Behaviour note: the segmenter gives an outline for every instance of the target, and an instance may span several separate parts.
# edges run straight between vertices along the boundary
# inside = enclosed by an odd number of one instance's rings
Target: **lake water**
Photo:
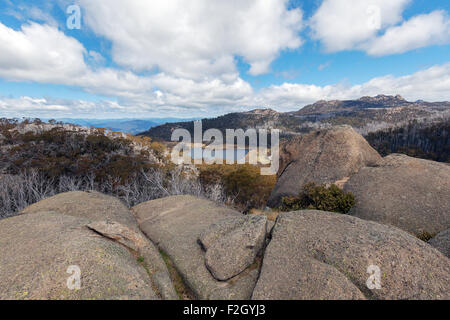
[[[215,150],[205,152],[204,148],[192,148],[190,154],[193,159],[200,159],[203,157],[204,160],[213,160],[217,159],[218,160],[222,159],[225,163],[226,160],[232,160],[234,163],[245,158],[249,151],[248,149],[224,149],[219,151]],[[227,152],[228,150],[232,151],[228,154]]]

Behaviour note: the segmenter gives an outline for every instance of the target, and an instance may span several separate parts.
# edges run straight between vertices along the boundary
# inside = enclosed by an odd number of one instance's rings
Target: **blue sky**
[[[13,117],[134,118],[211,116],[266,106],[281,111],[296,110],[317,100],[348,99],[377,94],[400,94],[410,100],[421,99],[435,101],[450,100],[450,2],[434,0],[246,0],[239,1],[200,0],[187,6],[186,1],[174,0],[160,2],[132,0],[25,1],[0,0],[0,116]],[[71,4],[80,7],[81,28],[70,29],[66,22],[74,17],[66,12]]]

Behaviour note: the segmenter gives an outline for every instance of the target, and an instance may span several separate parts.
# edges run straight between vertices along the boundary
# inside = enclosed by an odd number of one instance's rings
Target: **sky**
[[[13,0],[0,0],[0,117],[81,118],[110,119],[114,118],[207,117],[259,108],[271,108],[281,112],[297,110],[318,100],[351,99],[382,94],[401,95],[408,100],[450,101],[450,1],[434,0],[179,0],[152,1],[130,0]]]

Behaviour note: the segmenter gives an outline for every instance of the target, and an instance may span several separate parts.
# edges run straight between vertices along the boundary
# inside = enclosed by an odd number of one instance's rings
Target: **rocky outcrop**
[[[435,234],[450,227],[450,166],[445,164],[427,160],[412,158],[405,155],[395,154],[385,157],[379,166],[363,168],[357,174],[353,175],[345,185],[344,189],[353,193],[356,198],[356,204],[349,213],[360,218],[395,226],[416,235],[420,235],[424,233]]]
[[[427,242],[429,243],[429,244],[434,247],[445,255],[449,258],[450,258],[450,229],[441,232],[433,238]]]
[[[210,201],[190,196],[175,196],[142,203],[131,210],[136,217],[113,198],[94,193],[72,193],[79,203],[70,201],[70,194],[64,194],[35,205],[16,217],[0,220],[0,299],[177,299],[179,295],[184,298],[240,300],[248,299],[450,299],[450,259],[443,254],[448,254],[449,234],[448,229],[430,240],[429,244],[395,227],[336,213],[308,210],[280,214],[275,223],[268,223],[266,215],[243,215],[231,209],[219,206]],[[78,271],[81,281],[79,289],[71,287]],[[55,211],[35,211],[39,208],[51,208]],[[176,293],[173,280],[181,290]],[[88,201],[92,196],[94,200],[91,208]],[[102,203],[110,209],[106,211],[101,207]],[[171,267],[169,276],[166,263]]]
[[[337,126],[327,130],[316,131],[306,135],[294,137],[291,140],[284,144],[280,152],[281,157],[280,166],[277,183],[268,201],[268,206],[275,207],[279,205],[283,196],[297,196],[305,184],[312,182],[319,184],[325,184],[334,183],[347,178],[358,171],[361,167],[374,165],[381,160],[380,156],[366,141],[363,137],[356,132],[349,126]]]
[[[360,110],[375,109],[380,109],[382,110],[390,108],[402,107],[406,107],[412,104],[399,95],[394,96],[378,95],[379,96],[371,97],[367,96],[356,100],[333,100],[329,101],[323,100],[318,101],[312,105],[308,105],[296,112],[297,115],[312,115],[329,114],[329,113],[346,111],[351,112],[356,112]],[[350,115],[340,114],[342,116],[348,116]]]
[[[164,300],[177,300],[178,297],[168,273],[167,268],[158,251],[151,242],[140,233],[136,233],[127,227],[116,222],[106,221],[97,221],[87,225],[88,228],[98,233],[123,245],[139,255],[140,258],[147,268],[153,284],[157,287],[159,293]]]
[[[216,279],[224,281],[233,278],[242,272],[255,262],[256,257],[260,253],[264,246],[266,237],[266,228],[267,218],[264,216],[244,216],[244,217],[233,219],[234,221],[227,220],[214,224],[205,231],[201,236],[199,240],[204,248],[206,249],[205,260],[207,268]]]
[[[272,239],[266,250],[260,277],[253,294],[253,299],[450,299],[450,293],[450,260],[426,243],[399,229],[341,214],[307,210],[280,214],[272,234]]]
[[[59,214],[52,212],[42,212],[31,214],[25,214],[10,218],[0,220],[0,299],[81,299],[85,300],[100,299],[160,299],[152,288],[150,279],[145,269],[138,263],[136,258],[128,249],[116,242],[99,235],[88,229],[86,225],[90,223],[88,219]],[[78,267],[80,272],[80,290],[70,285],[77,285],[75,280]]]
[[[101,221],[106,220],[119,222],[135,231],[139,230],[136,220],[128,209],[119,199],[93,191],[87,192],[74,191],[72,192],[62,193],[52,197],[45,199],[26,208],[21,212],[24,214],[48,211],[52,211],[71,216],[85,218],[94,221]]]
[[[213,202],[189,196],[175,196],[142,203],[132,209],[136,216],[141,229],[159,248],[167,254],[187,285],[193,292],[198,299],[250,299],[258,274],[257,268],[250,268],[228,281],[219,281],[212,276],[205,263],[205,254],[198,240],[203,231],[215,223],[226,218],[241,218],[241,214],[233,210],[215,205]],[[215,243],[211,241],[211,247]]]
[[[167,267],[155,246],[145,237],[139,229],[137,222],[131,212],[119,199],[96,192],[77,192],[79,191],[59,194],[41,201],[26,208],[22,212],[23,215],[33,215],[40,212],[46,212],[51,211],[57,214],[70,216],[84,219],[89,222],[86,226],[101,235],[114,241],[130,249],[135,254],[144,258],[144,264],[148,271],[152,285],[157,289],[157,293],[164,299],[176,299],[178,298],[168,272]]]

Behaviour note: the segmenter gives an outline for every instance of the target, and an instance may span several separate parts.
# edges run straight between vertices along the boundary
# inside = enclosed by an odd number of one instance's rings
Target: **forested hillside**
[[[393,153],[402,153],[410,156],[442,162],[450,163],[450,121],[446,121],[429,123],[427,122],[412,121],[407,125],[402,127],[383,130],[367,134],[366,138],[371,145],[383,156]]]
[[[345,100],[319,101],[311,105],[306,106],[298,111],[294,112],[277,112],[271,109],[258,109],[247,112],[232,113],[217,117],[202,120],[203,131],[213,128],[221,130],[225,134],[225,129],[268,129],[275,128],[281,130],[281,135],[285,137],[309,132],[313,130],[328,128],[335,125],[350,125],[356,130],[363,135],[383,129],[405,125],[410,121],[419,120],[450,119],[450,102],[437,102],[433,103],[421,101],[411,102],[407,101],[400,96],[390,96],[380,95],[375,97],[364,97],[354,100]],[[169,123],[151,128],[140,134],[159,140],[170,141],[172,133],[177,128],[187,129],[192,135],[194,126],[193,121]]]

